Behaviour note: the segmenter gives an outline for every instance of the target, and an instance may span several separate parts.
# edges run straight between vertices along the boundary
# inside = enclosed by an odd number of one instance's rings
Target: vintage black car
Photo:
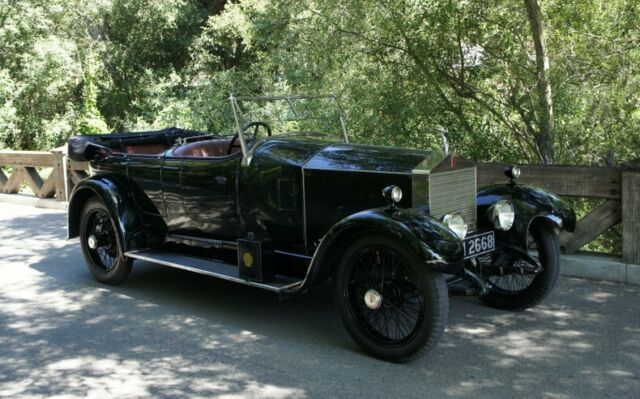
[[[365,351],[379,358],[399,362],[413,359],[434,345],[445,328],[450,294],[476,295],[486,304],[503,309],[521,310],[537,305],[551,292],[559,272],[559,250],[556,235],[561,229],[575,230],[575,213],[556,195],[518,183],[519,168],[508,167],[504,184],[477,189],[475,165],[446,152],[350,144],[342,115],[337,106],[337,133],[311,129],[303,120],[307,110],[297,106],[308,99],[335,100],[333,96],[286,96],[251,99],[230,97],[235,133],[230,135],[205,133],[173,128],[158,131],[73,137],[68,144],[72,159],[91,161],[92,175],[74,188],[68,209],[69,238],[79,237],[88,268],[96,279],[109,285],[124,282],[136,258],[272,291],[283,297],[298,296],[329,277],[333,279],[336,307],[350,335]],[[264,102],[288,106],[287,117],[272,122],[247,117],[246,103]]]

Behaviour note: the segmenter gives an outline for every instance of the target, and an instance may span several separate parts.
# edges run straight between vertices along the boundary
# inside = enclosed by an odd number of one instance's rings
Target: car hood
[[[432,151],[354,144],[332,144],[325,147],[313,155],[304,165],[304,169],[311,170],[327,170],[382,173],[403,174],[411,174],[413,170],[424,168],[428,169],[430,165],[435,165],[445,157],[441,153]]]

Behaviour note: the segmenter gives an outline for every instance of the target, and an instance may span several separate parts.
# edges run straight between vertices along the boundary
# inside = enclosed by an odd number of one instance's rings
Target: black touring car
[[[505,184],[477,189],[475,165],[446,152],[393,148],[350,143],[338,102],[333,96],[287,96],[230,99],[235,133],[229,135],[205,133],[172,128],[159,131],[73,137],[69,143],[70,158],[91,161],[92,175],[76,186],[71,197],[68,216],[69,238],[79,237],[88,268],[96,279],[109,285],[124,282],[136,258],[272,291],[284,297],[299,295],[328,278],[333,278],[336,307],[349,333],[358,344],[373,356],[397,362],[410,360],[434,346],[445,327],[450,292],[477,296],[488,305],[505,309],[525,309],[536,305],[551,292],[559,271],[559,250],[556,233],[562,229],[575,230],[575,214],[559,197],[538,188],[518,184],[519,168],[507,168]],[[311,128],[305,121],[306,108],[298,105],[318,99],[336,103],[336,130]],[[246,105],[258,103],[269,109],[270,117],[286,108],[286,116],[273,122],[265,118],[249,117]]]

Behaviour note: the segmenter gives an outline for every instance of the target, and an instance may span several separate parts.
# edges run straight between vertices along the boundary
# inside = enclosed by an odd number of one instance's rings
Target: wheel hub
[[[88,237],[87,242],[88,245],[90,249],[95,250],[98,246],[98,239],[93,235],[92,235]]]
[[[381,294],[375,290],[374,289],[370,289],[365,293],[364,297],[364,301],[366,305],[369,309],[376,310],[380,308],[382,304],[383,299]]]

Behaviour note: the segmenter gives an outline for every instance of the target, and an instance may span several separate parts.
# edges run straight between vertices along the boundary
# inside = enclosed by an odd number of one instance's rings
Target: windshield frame
[[[234,128],[240,142],[241,149],[243,154],[243,164],[248,165],[251,160],[253,147],[254,149],[256,144],[249,148],[241,127],[244,122],[242,110],[239,104],[241,102],[260,102],[283,101],[288,105],[293,115],[299,117],[292,102],[297,100],[318,99],[329,99],[333,100],[338,111],[338,117],[345,143],[349,143],[348,135],[345,120],[344,111],[336,95],[332,94],[306,95],[259,96],[239,96],[237,97],[232,94],[229,98],[231,105],[234,121]]]

